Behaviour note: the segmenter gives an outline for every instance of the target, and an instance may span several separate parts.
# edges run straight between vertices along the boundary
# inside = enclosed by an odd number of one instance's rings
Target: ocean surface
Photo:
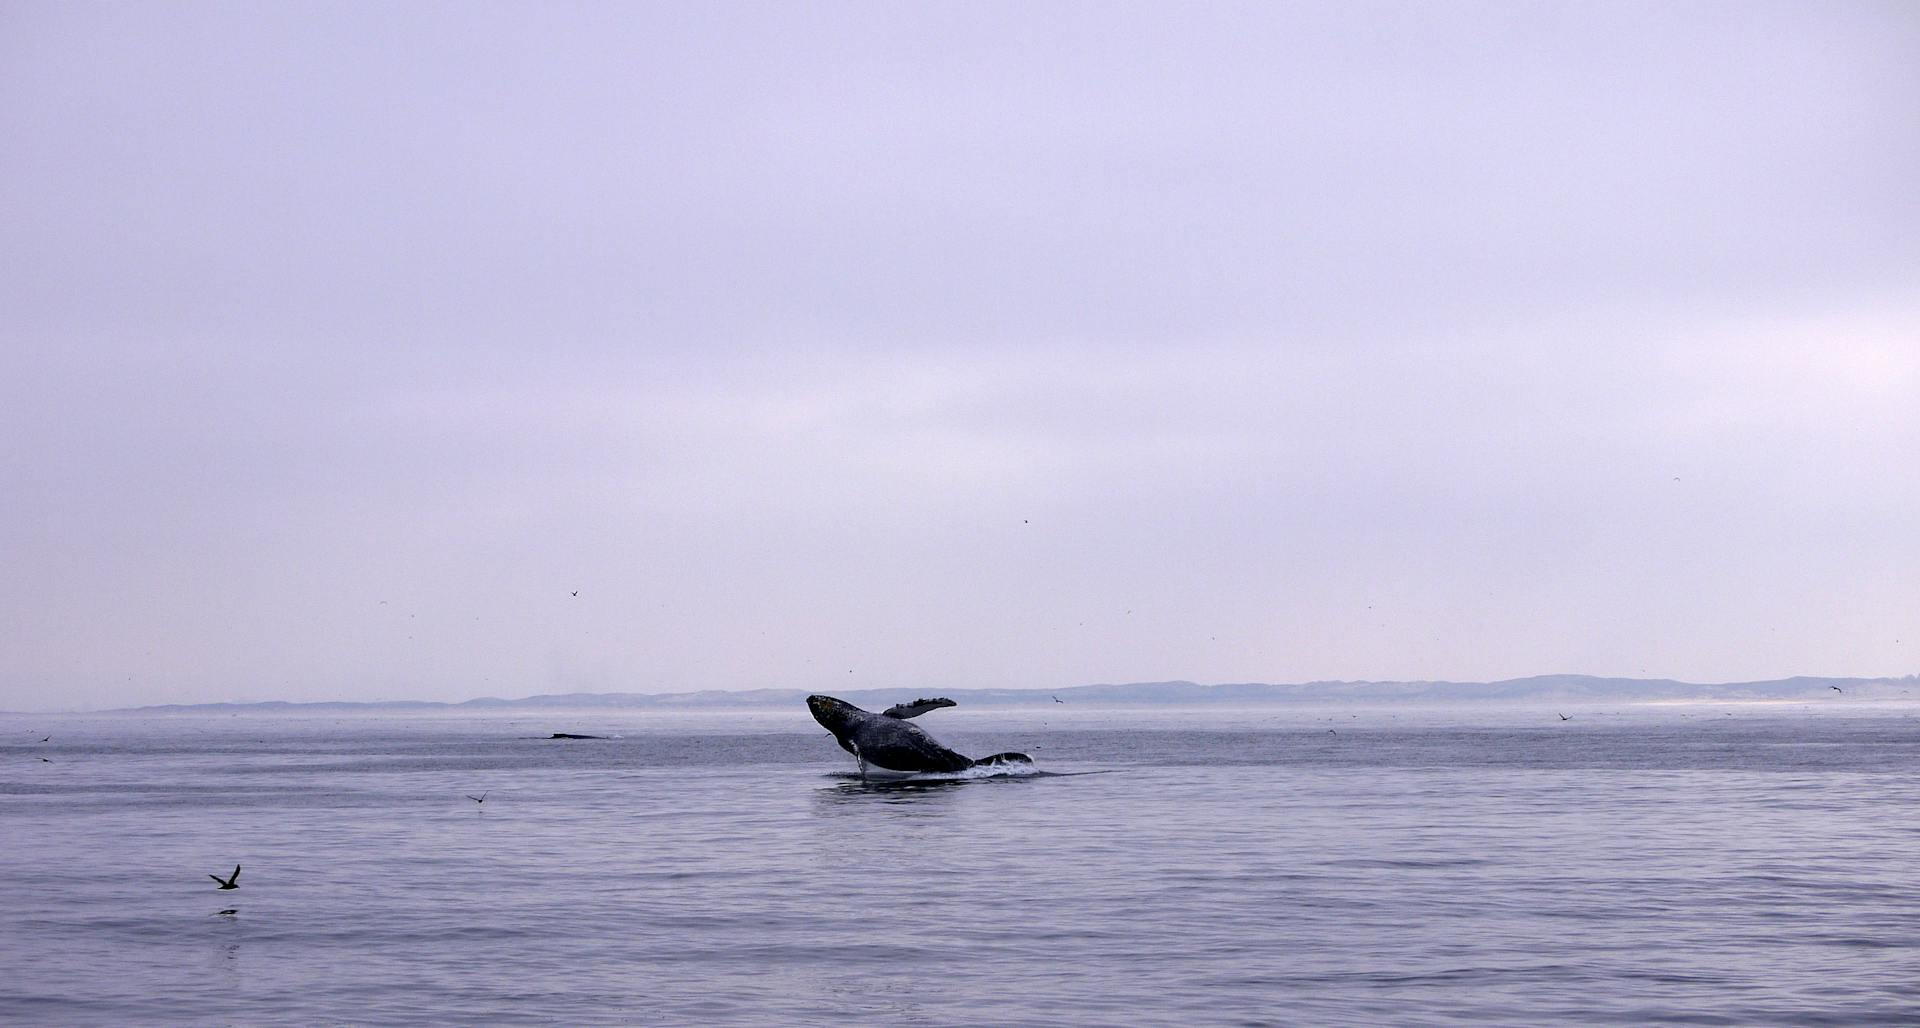
[[[917,722],[963,753],[1027,750],[1045,775],[871,784],[804,712],[0,715],[0,1024],[488,1023],[697,1025],[1324,1024],[1920,1024],[1920,708],[1839,703],[1540,709],[944,710]],[[240,864],[239,890],[220,891],[208,877]],[[610,737],[554,741],[553,731]]]

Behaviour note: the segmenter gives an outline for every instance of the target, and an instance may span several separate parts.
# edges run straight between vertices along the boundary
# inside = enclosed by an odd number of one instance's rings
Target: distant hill
[[[1054,689],[968,689],[939,691],[965,706],[1020,707],[1064,703],[1107,707],[1342,703],[1455,704],[1459,703],[1717,701],[1776,701],[1920,699],[1920,675],[1874,679],[1806,677],[1704,685],[1663,679],[1604,678],[1580,675],[1547,675],[1483,683],[1432,681],[1323,681],[1294,684],[1242,683],[1204,685],[1186,681],[1088,685]],[[660,694],[620,693],[575,693],[538,695],[517,699],[481,698],[454,703],[426,701],[172,704],[134,708],[145,713],[231,710],[314,710],[607,709],[696,709],[784,707],[803,703],[807,689],[762,689],[745,691],[704,691]],[[876,710],[929,692],[904,688],[843,690],[833,695]]]

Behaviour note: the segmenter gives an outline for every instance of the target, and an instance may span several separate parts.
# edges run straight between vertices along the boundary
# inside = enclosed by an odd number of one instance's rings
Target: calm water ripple
[[[1920,1023],[1920,723],[1911,709],[1811,710],[1677,706],[1579,711],[1572,722],[1543,711],[1259,710],[1237,712],[939,711],[925,723],[961,751],[1028,750],[1050,776],[869,785],[803,712],[682,715],[586,712],[444,715],[0,716],[0,1023],[1048,1024]],[[239,891],[217,891],[205,875],[245,865]],[[549,740],[551,731],[588,732],[605,740]]]

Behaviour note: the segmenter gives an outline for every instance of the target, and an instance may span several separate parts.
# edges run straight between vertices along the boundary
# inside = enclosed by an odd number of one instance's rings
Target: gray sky
[[[1711,680],[1920,671],[1920,6],[1909,3],[1545,4],[90,5],[13,2],[0,10],[0,707],[27,709],[235,699],[460,698],[571,690],[1023,686],[1162,679],[1493,678],[1562,671]]]

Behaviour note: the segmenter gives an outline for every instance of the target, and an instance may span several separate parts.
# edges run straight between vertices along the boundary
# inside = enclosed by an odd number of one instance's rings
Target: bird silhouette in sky
[[[219,875],[209,874],[209,877],[220,883],[219,888],[222,890],[230,890],[237,889],[237,881],[241,868],[237,864],[230,877],[223,879]]]
[[[474,801],[478,804],[484,804],[486,796],[490,793],[484,792],[479,796],[466,795],[468,798]]]

